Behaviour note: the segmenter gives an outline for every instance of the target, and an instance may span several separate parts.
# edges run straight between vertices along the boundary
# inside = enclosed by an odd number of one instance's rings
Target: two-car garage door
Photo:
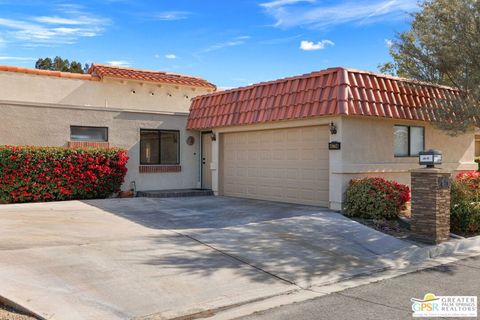
[[[222,186],[224,195],[238,197],[250,198],[286,202],[325,206],[329,206],[329,160],[328,143],[329,135],[327,126],[314,126],[307,127],[228,133],[223,134],[222,150],[223,162],[222,174],[223,178]]]

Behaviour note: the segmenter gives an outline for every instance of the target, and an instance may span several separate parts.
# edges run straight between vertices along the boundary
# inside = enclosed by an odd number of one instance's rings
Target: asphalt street
[[[329,319],[341,320],[364,319],[372,320],[379,319],[412,319],[411,305],[410,298],[421,298],[427,293],[433,293],[438,296],[466,295],[471,296],[480,296],[480,256],[474,257],[400,276],[395,278],[384,280],[334,293],[316,299],[284,306],[256,313],[250,316],[238,319],[245,320],[289,320],[294,319],[298,320]]]

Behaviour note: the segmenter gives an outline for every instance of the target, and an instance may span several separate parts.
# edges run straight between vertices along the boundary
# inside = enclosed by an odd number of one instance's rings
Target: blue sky
[[[0,0],[0,64],[5,64],[33,67],[36,58],[56,55],[84,62],[106,63],[201,76],[221,87],[233,87],[339,66],[376,71],[378,64],[389,60],[388,44],[397,32],[407,29],[410,18],[408,13],[417,10],[417,0],[349,0],[341,1],[319,0],[160,0],[156,1],[126,0],[66,1]]]

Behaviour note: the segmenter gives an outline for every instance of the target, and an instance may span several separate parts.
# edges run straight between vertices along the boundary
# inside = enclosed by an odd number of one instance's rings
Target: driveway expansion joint
[[[187,238],[196,242],[224,255],[229,257],[237,261],[247,265],[255,269],[275,278],[282,281],[295,286],[299,288],[300,289],[304,290],[304,288],[289,280],[281,277],[263,269],[254,265],[251,263],[234,255],[228,253],[211,245],[200,240],[194,237],[187,234],[184,234],[175,230],[171,230],[179,235]]]

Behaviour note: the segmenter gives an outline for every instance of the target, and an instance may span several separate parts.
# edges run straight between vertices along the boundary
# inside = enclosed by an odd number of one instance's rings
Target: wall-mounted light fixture
[[[167,96],[172,97],[172,94],[171,93],[167,93]]]
[[[216,134],[213,132],[211,132],[210,135],[212,141],[216,141]]]
[[[184,95],[185,98],[188,99],[189,99],[189,96],[188,95]]]
[[[331,122],[329,128],[331,134],[333,135],[337,134],[337,127],[335,123],[333,122]]]
[[[133,88],[131,91],[131,94],[135,94],[136,92]]]
[[[155,94],[152,90],[150,93],[151,96],[154,96]]]

